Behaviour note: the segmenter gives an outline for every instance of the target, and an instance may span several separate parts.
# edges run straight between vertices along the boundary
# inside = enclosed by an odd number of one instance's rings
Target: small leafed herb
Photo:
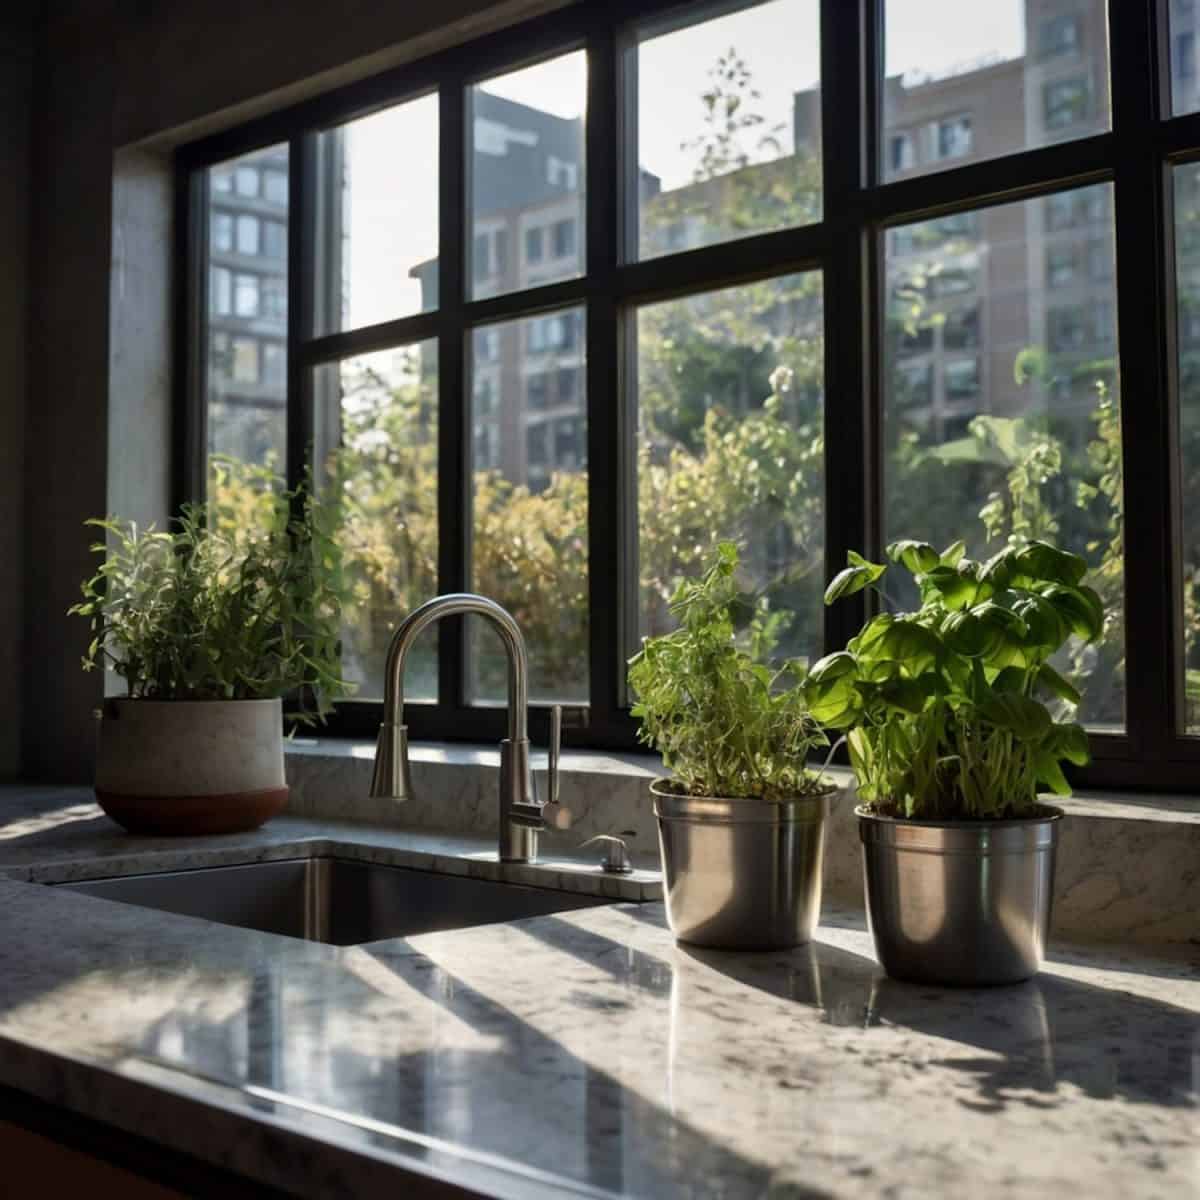
[[[792,662],[775,671],[764,660],[762,628],[766,618],[761,605],[740,594],[735,578],[738,556],[735,544],[724,541],[717,548],[700,579],[681,582],[669,606],[680,627],[666,635],[644,640],[641,652],[630,661],[629,681],[638,699],[631,712],[641,721],[639,738],[659,751],[678,789],[689,794],[772,800],[832,790],[827,780],[805,767],[808,754],[828,741],[808,711],[799,683],[803,668]],[[750,644],[748,651],[736,643],[740,632]]]
[[[1049,661],[1073,635],[1091,643],[1103,631],[1103,604],[1095,591],[1082,583],[1086,561],[1041,541],[1007,548],[984,563],[966,558],[962,541],[940,554],[929,544],[908,540],[890,544],[887,557],[912,573],[922,597],[918,611],[875,616],[843,650],[825,657],[813,667],[804,689],[813,713],[827,728],[845,730],[861,798],[868,808],[889,815],[930,819],[989,819],[1030,815],[1036,811],[1039,785],[1063,796],[1070,793],[1062,762],[1082,765],[1089,760],[1088,738],[1080,724],[1055,719],[1041,695],[1068,709],[1079,703],[1079,692]],[[851,553],[849,564],[826,589],[826,604],[868,587],[879,589],[887,568]]]
[[[204,506],[187,506],[171,533],[114,518],[87,522],[108,536],[91,548],[105,559],[94,576],[82,584],[84,600],[69,611],[90,619],[93,637],[83,663],[85,671],[107,666],[126,681],[130,697],[161,700],[229,700],[292,697],[302,722],[325,715],[333,698],[349,690],[342,679],[339,644],[343,593],[341,554],[335,535],[338,519],[335,502],[315,499],[309,486],[290,492],[266,487],[258,501],[253,527],[233,528],[206,523]]]

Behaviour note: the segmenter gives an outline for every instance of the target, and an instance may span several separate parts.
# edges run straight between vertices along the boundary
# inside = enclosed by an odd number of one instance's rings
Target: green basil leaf
[[[1080,703],[1082,697],[1076,687],[1048,663],[1042,663],[1038,671],[1037,682],[1046,688],[1053,694],[1070,703],[1076,705]]]
[[[1019,550],[1014,559],[1014,565],[1018,573],[1036,581],[1050,582],[1072,585],[1078,584],[1087,572],[1087,563],[1082,557],[1059,549],[1043,541],[1034,541]]]
[[[905,539],[891,543],[887,548],[887,555],[892,561],[901,563],[914,575],[921,574],[941,565],[941,557],[930,543],[910,539]]]
[[[1021,741],[1030,742],[1041,741],[1053,726],[1051,715],[1042,703],[1014,692],[998,693],[994,691],[979,704],[979,715],[986,721],[1011,733]]]

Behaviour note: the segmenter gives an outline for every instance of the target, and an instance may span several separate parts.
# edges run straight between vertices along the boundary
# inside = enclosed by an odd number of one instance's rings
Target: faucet
[[[561,739],[561,705],[552,708],[549,756],[549,795],[546,801],[539,800],[530,764],[530,747],[527,730],[528,688],[528,661],[524,637],[512,615],[494,601],[477,594],[459,593],[434,597],[410,613],[395,630],[386,659],[384,713],[380,727],[370,796],[403,801],[412,795],[407,729],[403,721],[403,683],[407,655],[419,633],[445,616],[468,614],[483,616],[498,632],[504,645],[508,667],[508,736],[500,742],[499,819],[498,850],[500,861],[526,863],[536,860],[539,831],[548,823],[562,828],[565,815],[558,806],[558,764]],[[554,805],[554,812],[546,814],[547,805]]]

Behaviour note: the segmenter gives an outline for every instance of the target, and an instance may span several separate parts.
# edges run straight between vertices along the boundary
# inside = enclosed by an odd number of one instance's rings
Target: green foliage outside
[[[1103,630],[1103,603],[1097,591],[1083,583],[1087,562],[1040,540],[1002,550],[985,563],[968,558],[961,540],[940,554],[928,543],[909,540],[890,544],[887,557],[907,568],[920,593],[916,611],[874,616],[845,648],[815,663],[803,690],[814,717],[829,728],[845,730],[862,801],[882,814],[921,819],[990,819],[1027,816],[1037,811],[1039,786],[1064,795],[1071,791],[1060,765],[1066,760],[1081,766],[1089,760],[1087,735],[1077,722],[1056,719],[1040,695],[1075,707],[1081,695],[1050,661],[1072,635],[1090,644]],[[882,589],[887,568],[851,553],[850,564],[827,588],[826,604],[865,588]]]
[[[225,486],[229,510],[240,506],[243,521],[208,522],[202,507],[188,507],[170,533],[114,518],[89,522],[108,536],[92,548],[104,558],[95,576],[81,584],[84,600],[69,610],[90,620],[93,637],[83,663],[86,670],[107,666],[126,681],[130,697],[158,700],[230,700],[290,697],[300,721],[323,715],[345,689],[341,673],[340,643],[344,593],[339,516],[334,505],[315,500],[307,488],[291,494],[258,486],[237,463],[214,468]]]
[[[640,722],[640,738],[660,752],[678,790],[694,795],[775,800],[830,790],[828,782],[805,766],[810,753],[828,741],[808,712],[802,689],[803,664],[787,663],[777,670],[768,660],[770,638],[765,636],[770,618],[764,602],[748,603],[735,578],[739,552],[731,542],[722,542],[708,560],[701,575],[681,582],[670,603],[670,612],[679,625],[672,633],[647,639],[629,666],[629,682],[637,698],[632,713]],[[742,633],[750,648],[740,648],[734,633]]]

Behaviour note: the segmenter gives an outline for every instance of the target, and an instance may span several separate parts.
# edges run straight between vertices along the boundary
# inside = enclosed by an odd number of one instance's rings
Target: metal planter
[[[969,986],[1015,983],[1032,977],[1041,967],[1050,922],[1060,810],[1044,805],[1033,818],[992,821],[929,822],[891,818],[856,809],[862,846],[867,913],[879,961],[890,976],[915,982]]]
[[[816,796],[774,801],[678,795],[657,782],[651,788],[655,798],[669,925],[678,940],[695,945],[735,950],[788,948],[811,940],[820,912],[825,823],[836,788]]]

